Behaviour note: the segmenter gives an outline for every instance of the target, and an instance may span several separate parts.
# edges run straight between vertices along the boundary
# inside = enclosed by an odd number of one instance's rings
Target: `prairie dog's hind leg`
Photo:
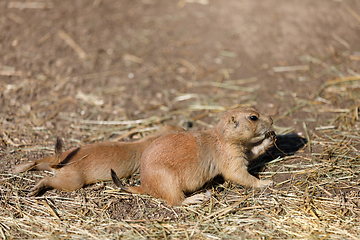
[[[41,195],[46,192],[44,191],[50,190],[52,189],[50,185],[47,182],[50,177],[46,177],[40,181],[33,187],[28,195],[28,196],[32,197],[33,196],[37,196]]]
[[[47,190],[56,189],[61,190],[72,191],[76,190],[80,188],[84,185],[80,178],[64,177],[45,177],[45,178],[38,182],[32,189],[28,195],[29,196],[36,196],[41,195],[47,191]]]
[[[111,169],[111,175],[112,179],[116,186],[123,190],[127,192],[138,194],[148,194],[154,197],[161,198],[165,200],[169,205],[176,206],[180,206],[185,198],[184,194],[176,180],[171,175],[163,174],[154,174],[154,180],[152,175],[150,178],[141,179],[142,181],[141,185],[136,187],[129,187],[123,185],[113,169]]]
[[[51,167],[50,167],[48,162],[45,161],[50,158],[45,158],[37,161],[31,161],[19,164],[15,166],[14,165],[13,172],[16,173],[20,173],[33,170],[37,170],[44,171],[44,170],[48,171],[52,171]]]
[[[179,181],[176,177],[171,174],[163,174],[159,173],[156,177],[158,179],[151,179],[154,181],[152,181],[145,183],[146,187],[147,193],[155,197],[161,198],[167,201],[168,204],[174,206],[181,206],[185,198],[185,195],[180,185]],[[157,181],[161,183],[160,185],[153,184],[157,182],[155,180],[159,180]]]

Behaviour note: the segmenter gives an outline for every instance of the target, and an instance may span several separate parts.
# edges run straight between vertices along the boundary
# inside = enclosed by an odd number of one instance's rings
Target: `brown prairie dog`
[[[272,184],[271,180],[260,180],[248,173],[247,166],[249,161],[264,153],[274,142],[267,133],[263,139],[255,143],[253,139],[262,135],[268,132],[273,122],[271,118],[262,114],[253,108],[237,108],[226,112],[215,127],[209,130],[193,132],[183,132],[170,134],[159,138],[150,144],[141,157],[140,176],[141,185],[137,187],[124,187],[116,177],[116,174],[112,174],[114,182],[123,190],[133,193],[147,194],[164,199],[171,205],[180,205],[186,203],[185,198],[185,193],[191,193],[199,189],[208,181],[220,174],[226,179],[245,186],[252,187],[262,187]]]
[[[34,197],[48,189],[56,188],[55,189],[71,191],[76,190],[86,185],[101,181],[107,181],[111,179],[110,169],[113,169],[119,177],[127,177],[136,172],[140,166],[140,158],[142,153],[147,146],[158,137],[169,133],[186,131],[183,128],[169,125],[161,128],[155,133],[135,142],[107,142],[91,144],[71,149],[61,153],[61,141],[57,140],[55,155],[34,161],[32,161],[15,166],[14,171],[18,173],[30,170],[47,170],[55,173],[55,177],[46,177],[36,184],[29,195]]]

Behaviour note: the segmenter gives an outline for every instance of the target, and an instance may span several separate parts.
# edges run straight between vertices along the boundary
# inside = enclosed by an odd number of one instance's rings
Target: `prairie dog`
[[[170,134],[159,138],[150,144],[141,156],[140,177],[141,185],[136,187],[129,187],[123,186],[116,176],[116,173],[112,173],[112,177],[115,184],[125,191],[133,193],[148,194],[158,198],[165,199],[168,204],[176,206],[185,204],[185,193],[191,193],[199,189],[208,181],[220,174],[226,179],[245,186],[252,187],[263,187],[271,184],[272,180],[260,180],[248,173],[247,166],[249,161],[264,153],[274,142],[267,133],[264,139],[256,142],[253,139],[262,135],[268,132],[273,122],[271,118],[262,114],[253,108],[237,108],[226,112],[214,128],[207,130],[192,132],[183,132]]]
[[[140,158],[143,151],[152,141],[161,136],[169,133],[186,131],[183,128],[169,125],[161,128],[155,133],[135,142],[107,142],[91,144],[71,149],[61,153],[62,143],[58,138],[55,149],[55,155],[32,161],[15,166],[14,171],[17,173],[29,170],[47,170],[55,173],[55,177],[46,177],[37,183],[31,191],[29,196],[35,196],[41,193],[47,189],[55,189],[71,191],[76,190],[86,185],[101,181],[107,181],[111,179],[110,169],[113,169],[119,177],[127,177],[136,172],[140,166]]]

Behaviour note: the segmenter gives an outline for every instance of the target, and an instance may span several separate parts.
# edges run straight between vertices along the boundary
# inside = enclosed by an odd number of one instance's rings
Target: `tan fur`
[[[29,170],[47,170],[55,173],[55,177],[46,177],[36,184],[29,195],[34,196],[47,189],[55,188],[55,189],[71,191],[76,190],[86,185],[101,181],[106,181],[111,180],[110,169],[113,169],[119,177],[127,177],[139,170],[141,154],[148,145],[157,138],[168,133],[186,131],[178,126],[165,126],[154,134],[135,142],[107,142],[91,144],[68,150],[61,154],[61,141],[57,140],[55,155],[34,161],[29,162],[18,165],[14,168],[14,172],[23,172]]]
[[[238,108],[226,112],[215,127],[209,130],[194,132],[185,132],[170,134],[157,139],[142,153],[140,170],[141,186],[135,187],[126,187],[122,185],[116,179],[116,174],[112,176],[115,183],[121,188],[126,191],[134,193],[148,194],[160,198],[164,199],[171,205],[180,205],[184,203],[185,197],[185,193],[191,193],[199,189],[208,181],[220,174],[227,180],[231,180],[238,184],[250,187],[260,187],[267,186],[273,182],[269,180],[260,180],[248,173],[247,168],[248,162],[262,154],[272,145],[273,141],[267,134],[263,140],[261,140],[255,143],[251,140],[268,132],[273,122],[271,118],[260,113],[255,108]]]

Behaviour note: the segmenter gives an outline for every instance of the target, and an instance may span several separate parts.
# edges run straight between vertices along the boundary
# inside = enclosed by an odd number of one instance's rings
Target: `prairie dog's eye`
[[[258,120],[258,117],[256,115],[252,115],[248,118],[250,118],[250,120],[254,121]]]

